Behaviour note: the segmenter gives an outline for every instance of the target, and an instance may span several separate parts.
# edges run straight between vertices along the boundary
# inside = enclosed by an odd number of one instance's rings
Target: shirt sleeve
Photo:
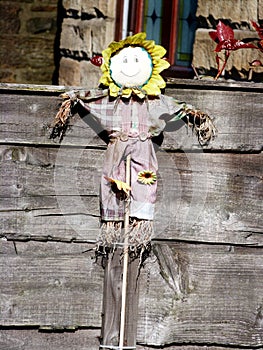
[[[68,91],[60,95],[64,100],[54,120],[53,124],[51,128],[50,138],[54,139],[58,137],[60,142],[61,142],[68,128],[71,119],[74,114],[78,113],[78,106],[82,105],[81,106],[85,108],[86,112],[90,113],[90,109],[89,102],[95,101],[103,98],[108,95],[108,89],[92,89],[88,90],[74,90]]]
[[[211,118],[205,113],[197,109],[193,106],[187,103],[179,101],[172,97],[168,96],[162,95],[163,103],[165,102],[168,112],[159,118],[162,119],[166,122],[166,129],[168,130],[169,128],[173,129],[172,127],[173,123],[179,120],[183,119],[187,126],[191,128],[196,135],[199,142],[202,146],[207,144],[216,136],[217,130]]]
[[[195,110],[195,108],[191,105],[184,102],[182,102],[170,96],[162,95],[161,99],[162,97],[163,102],[166,106],[168,113],[161,117],[161,118],[165,120],[166,124],[170,124],[179,120],[187,116],[188,112],[191,110]]]

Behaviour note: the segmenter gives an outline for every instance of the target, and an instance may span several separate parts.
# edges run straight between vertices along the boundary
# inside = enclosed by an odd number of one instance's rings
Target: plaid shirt
[[[83,106],[101,125],[102,129],[107,131],[112,138],[112,142],[109,143],[106,153],[101,181],[101,217],[102,221],[119,221],[124,219],[124,200],[120,200],[117,195],[113,191],[106,178],[112,178],[125,182],[125,159],[129,153],[131,156],[131,193],[130,216],[145,220],[153,220],[154,210],[154,206],[156,199],[157,182],[151,185],[144,185],[138,182],[138,172],[146,170],[150,170],[157,174],[158,168],[158,164],[151,138],[160,134],[164,129],[167,123],[179,120],[186,115],[186,109],[193,107],[182,103],[181,103],[170,97],[163,95],[158,97],[141,100],[136,99],[118,99],[112,100],[108,95],[107,90],[91,90],[87,92],[71,93],[70,98]]]
[[[102,96],[90,97],[85,102],[85,98],[78,100],[86,110],[88,110],[100,123],[103,129],[106,130],[110,134],[117,132],[122,132],[126,133],[131,137],[145,133],[149,136],[157,136],[164,130],[166,123],[170,123],[178,120],[182,118],[186,115],[186,109],[192,108],[192,106],[177,101],[173,98],[168,96],[162,95],[156,98],[142,101],[138,100],[128,99],[111,100],[111,98],[102,94]]]

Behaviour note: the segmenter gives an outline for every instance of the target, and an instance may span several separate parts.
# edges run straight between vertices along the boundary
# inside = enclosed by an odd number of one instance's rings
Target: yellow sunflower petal
[[[116,179],[110,178],[105,176],[105,179],[108,181],[112,184],[116,184],[117,187],[119,191],[124,191],[128,196],[130,189],[131,191],[131,188],[127,183]]]
[[[126,98],[130,97],[132,92],[132,89],[130,88],[126,88],[122,90],[122,96]]]
[[[159,45],[155,45],[152,53],[155,56],[159,56],[157,57],[162,58],[166,53],[167,52],[165,48]]]
[[[152,40],[145,40],[142,44],[145,49],[150,53],[151,53],[154,48],[155,44],[156,43]]]
[[[109,73],[106,72],[103,76],[102,75],[99,81],[100,83],[106,86],[108,86],[112,81],[111,77],[110,77]]]
[[[149,84],[153,84],[159,87],[160,88],[165,88],[166,84],[166,83],[163,78],[159,75],[158,77],[153,77],[149,82]]]
[[[127,38],[127,40],[131,43],[138,43],[143,42],[146,38],[146,34],[145,32],[141,32],[139,33],[138,33],[134,35]],[[123,41],[124,43],[126,39],[124,39]]]
[[[141,99],[144,99],[145,97],[145,92],[144,94],[141,90],[134,88],[133,87],[132,92],[136,95]]]
[[[165,88],[165,82],[159,74],[161,72],[165,69],[167,69],[170,65],[168,61],[162,59],[166,52],[165,48],[159,45],[155,45],[155,42],[152,40],[146,40],[146,33],[142,32],[136,34],[118,42],[112,42],[102,53],[104,62],[101,68],[103,74],[99,82],[105,85],[105,86],[109,86],[109,92],[112,97],[117,97],[120,91],[120,87],[116,85],[111,77],[110,68],[110,60],[112,55],[118,51],[122,49],[128,45],[135,46],[140,46],[146,49],[150,55],[152,59],[153,67],[152,72],[152,76],[146,84],[142,86],[142,89],[146,91],[148,95],[152,95],[155,96],[160,94],[160,88]],[[136,95],[140,98],[145,98],[145,96],[141,90],[134,88],[124,88],[122,91],[122,96],[126,98],[130,97],[133,92]]]
[[[169,62],[162,59],[160,60],[158,60],[154,65],[154,72],[158,72],[159,73],[164,70],[168,68],[169,68],[170,65]]]
[[[111,81],[110,85],[109,83],[109,88],[111,96],[116,97],[118,96],[120,88],[119,87],[115,85],[115,83]]]
[[[145,92],[149,95],[153,96],[157,96],[161,94],[161,91],[159,87],[153,84],[150,84],[150,83],[144,86],[144,88]]]

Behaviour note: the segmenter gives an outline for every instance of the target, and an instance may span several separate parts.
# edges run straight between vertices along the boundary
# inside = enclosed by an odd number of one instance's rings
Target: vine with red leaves
[[[263,27],[258,25],[257,23],[253,21],[251,22],[253,26],[257,32],[260,38],[248,38],[241,40],[235,39],[234,32],[232,28],[226,25],[220,20],[216,27],[216,31],[210,31],[209,34],[212,39],[217,43],[217,45],[214,51],[216,52],[216,59],[218,70],[215,80],[217,80],[225,69],[228,60],[231,52],[240,49],[250,48],[255,49],[260,49],[263,53]],[[217,54],[224,50],[225,56],[223,62],[220,68],[220,61],[222,58]],[[252,41],[257,41],[257,46],[250,42]]]

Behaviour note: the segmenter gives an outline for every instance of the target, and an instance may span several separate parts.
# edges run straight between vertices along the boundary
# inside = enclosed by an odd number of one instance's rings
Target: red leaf
[[[219,43],[216,47],[215,52],[220,52],[222,50],[234,50],[235,45],[235,41],[237,40],[233,39],[235,40],[228,40],[220,41]]]
[[[213,40],[218,43],[219,42],[218,35],[216,31],[212,31],[210,32],[209,33],[209,34],[212,39]]]
[[[94,65],[100,67],[102,65],[103,61],[103,57],[98,55],[99,56],[95,56],[90,59],[90,62]]]
[[[219,52],[222,50],[234,51],[243,48],[254,48],[258,49],[254,44],[248,43],[244,43],[243,41],[235,39],[228,39],[230,40],[220,41],[216,47],[215,52]]]
[[[234,33],[232,29],[233,28],[231,28],[223,23],[224,22],[219,21],[218,25],[217,26],[217,32],[218,38],[220,42],[222,41],[234,39]]]
[[[249,43],[244,43],[243,41],[239,40],[238,39],[234,45],[233,51],[234,50],[240,49],[243,48],[254,48],[258,49],[258,47],[253,44]]]
[[[257,32],[261,40],[262,38],[263,40],[263,26],[261,25],[259,26],[256,22],[252,21],[251,22],[253,26]]]

